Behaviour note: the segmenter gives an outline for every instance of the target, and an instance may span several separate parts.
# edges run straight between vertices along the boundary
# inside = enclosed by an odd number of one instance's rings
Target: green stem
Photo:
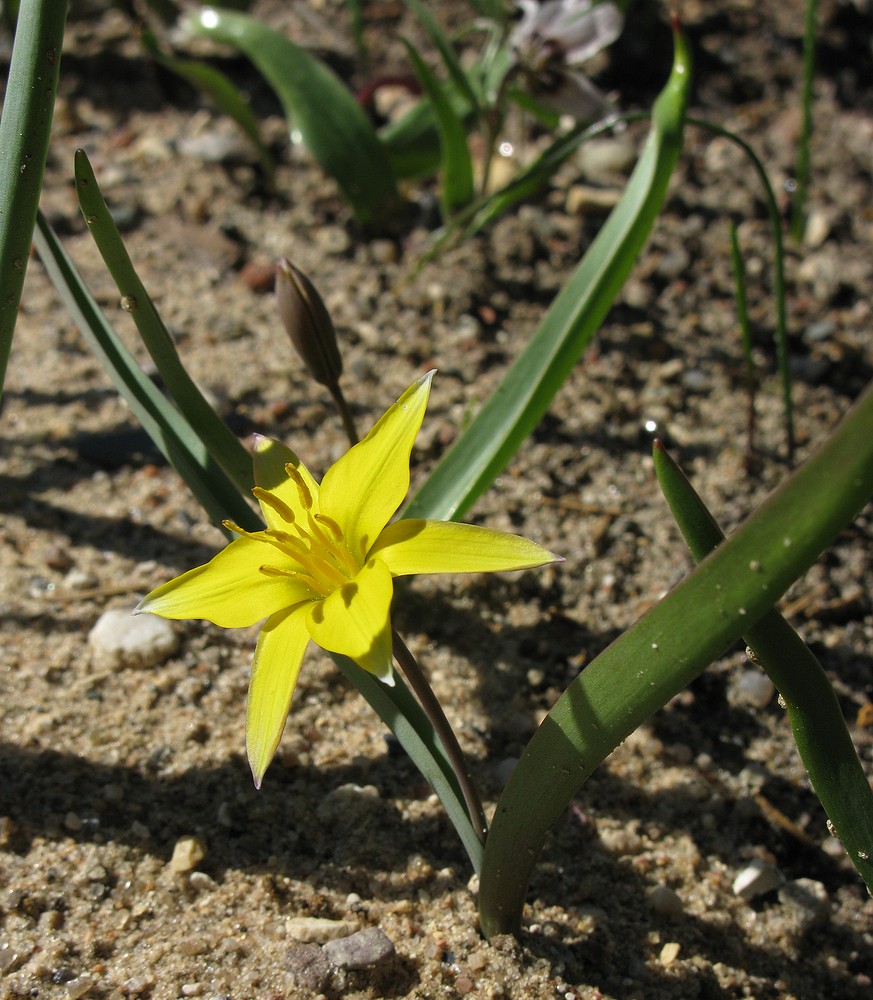
[[[0,292],[0,398],[10,354],[45,170],[67,9],[66,0],[21,0],[0,126]]]
[[[343,424],[344,429],[349,439],[350,445],[353,446],[360,440],[357,431],[352,414],[338,381],[326,385],[331,394]]]
[[[705,129],[716,135],[729,139],[741,148],[751,161],[764,190],[769,215],[774,246],[774,293],[776,309],[776,347],[785,416],[787,458],[789,462],[793,461],[796,445],[794,429],[792,386],[789,365],[788,340],[787,333],[784,249],[780,216],[775,196],[764,166],[752,147],[737,134],[705,120],[689,116],[687,122]]]
[[[396,630],[393,634],[394,655],[442,744],[460,786],[472,825],[481,842],[485,842],[488,827],[481,801],[473,781],[467,761],[444,712],[419,664]]]
[[[803,77],[801,103],[802,117],[795,174],[796,186],[792,208],[791,234],[795,240],[800,241],[803,237],[806,219],[806,205],[808,193],[810,165],[810,142],[812,130],[812,116],[813,82],[815,66],[815,48],[817,25],[817,0],[807,0],[803,49]]]

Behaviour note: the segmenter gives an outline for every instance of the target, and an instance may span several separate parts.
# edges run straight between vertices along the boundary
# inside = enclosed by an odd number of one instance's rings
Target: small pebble
[[[663,945],[659,956],[661,964],[665,966],[670,966],[675,962],[679,955],[681,946],[676,942],[668,942]]]
[[[70,1000],[76,1000],[87,995],[96,984],[95,977],[85,973],[68,980],[63,985],[63,995]]]
[[[199,838],[192,836],[187,836],[179,839],[174,846],[172,857],[169,864],[172,871],[176,873],[185,873],[193,870],[196,866],[205,856],[206,852],[204,843]]]
[[[569,216],[580,216],[603,215],[611,211],[621,198],[621,190],[610,188],[600,188],[588,185],[577,184],[572,186],[567,192],[565,203],[565,210]]]
[[[734,894],[748,902],[757,897],[777,889],[783,882],[782,876],[774,866],[759,859],[753,859],[748,866],[741,870],[735,878],[732,887]]]
[[[328,942],[323,948],[323,952],[331,963],[338,968],[359,969],[388,961],[395,955],[395,946],[389,937],[379,927],[370,927],[349,936]]]
[[[648,900],[653,910],[660,915],[668,917],[680,916],[685,910],[681,899],[675,891],[665,885],[655,885],[648,892]]]
[[[332,975],[331,967],[321,947],[314,943],[299,943],[291,946],[288,951],[287,962],[287,967],[294,986],[300,989],[307,989],[316,994],[325,992]]]
[[[286,920],[285,925],[286,936],[295,941],[303,943],[323,943],[339,938],[347,937],[355,931],[356,925],[350,921],[310,917],[291,917]]]
[[[95,665],[103,669],[145,668],[160,662],[176,650],[178,643],[178,637],[170,621],[148,614],[133,616],[130,611],[122,609],[110,609],[102,614],[89,633],[88,642]]]
[[[740,675],[737,686],[738,694],[741,700],[758,708],[765,708],[771,700],[775,692],[775,688],[769,677],[760,670],[746,670]]]

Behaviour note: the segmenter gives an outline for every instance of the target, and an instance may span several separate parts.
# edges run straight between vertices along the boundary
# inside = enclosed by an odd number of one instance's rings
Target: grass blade
[[[21,0],[0,125],[0,311],[0,400],[11,349],[45,169],[57,85],[67,6],[64,0]]]
[[[205,8],[184,21],[185,26],[194,33],[237,47],[252,61],[279,97],[290,125],[299,130],[305,144],[323,169],[337,181],[362,224],[371,225],[381,221],[399,205],[399,197],[390,160],[377,135],[355,98],[328,67],[301,47],[253,17],[234,12]]]
[[[873,793],[857,754],[833,688],[819,662],[796,632],[777,610],[771,608],[757,624],[745,630],[744,637],[757,662],[771,678],[785,705],[794,737],[812,785],[849,857],[873,894]],[[697,560],[702,560],[724,540],[724,535],[687,478],[662,446],[657,442],[654,451],[655,470],[664,495],[688,545]],[[792,531],[804,531],[804,524],[794,524]],[[807,517],[816,519],[818,512],[807,510]],[[837,532],[843,526],[835,523]]]
[[[678,586],[591,663],[559,699],[526,748],[499,801],[486,844],[480,883],[480,920],[485,935],[519,931],[529,875],[549,830],[591,772],[637,727],[691,681],[745,631],[759,622],[786,590],[810,566],[873,495],[873,389],[872,385],[816,453]]]
[[[441,199],[444,218],[449,218],[459,209],[469,204],[474,195],[474,184],[472,162],[463,121],[456,112],[443,87],[429,68],[412,46],[404,40],[410,58],[417,76],[433,108],[440,139],[440,161]]]
[[[683,36],[677,28],[675,57],[672,75],[653,108],[653,127],[642,155],[620,201],[544,319],[495,392],[439,464],[406,510],[407,516],[449,518],[461,515],[486,489],[538,423],[581,354],[599,328],[652,229],[681,148],[686,103],[690,80],[689,52]]]
[[[253,486],[252,457],[218,416],[190,377],[182,364],[173,341],[136,272],[103,197],[89,161],[83,150],[76,150],[74,170],[80,207],[104,261],[166,386],[168,392],[192,429],[199,435],[208,453],[215,457],[241,493],[247,494]]]
[[[44,217],[40,214],[37,221],[35,243],[44,267],[59,293],[67,309],[98,359],[134,414],[171,464],[177,469],[214,524],[220,524],[224,518],[231,517],[244,527],[254,531],[264,526],[210,454],[192,428],[146,376],[104,317]]]
[[[468,76],[462,68],[451,42],[430,11],[418,0],[406,0],[407,5],[413,10],[434,45],[440,54],[449,76],[457,91],[476,112],[480,112],[479,100],[473,88]]]
[[[174,57],[161,50],[153,33],[147,29],[142,31],[141,37],[144,48],[161,65],[206,93],[212,98],[220,110],[234,121],[256,150],[268,189],[272,194],[276,191],[274,163],[269,151],[261,136],[258,122],[248,103],[230,79],[214,67],[199,61]]]

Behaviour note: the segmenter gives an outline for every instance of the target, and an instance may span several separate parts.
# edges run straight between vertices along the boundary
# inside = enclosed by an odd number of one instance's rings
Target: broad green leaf
[[[185,26],[194,33],[237,47],[251,60],[280,98],[291,129],[298,129],[304,142],[322,168],[335,179],[348,199],[361,223],[372,224],[382,221],[396,209],[399,199],[392,165],[386,152],[365,114],[351,93],[327,66],[304,49],[251,16],[212,8],[205,8],[184,20]]]
[[[549,830],[592,771],[635,729],[687,685],[744,633],[757,625],[789,587],[811,565],[873,495],[873,389],[872,385],[816,453],[751,515],[733,536],[708,555],[686,579],[585,668],[559,699],[526,748],[498,802],[486,845],[480,882],[480,919],[485,936],[519,931],[529,876]]]
[[[30,250],[47,155],[66,17],[66,3],[62,1],[21,0],[0,125],[0,298],[0,399],[11,348]]]
[[[406,509],[405,516],[445,518],[460,516],[492,482],[543,417],[553,398],[596,333],[635,262],[652,229],[681,148],[684,118],[690,79],[689,53],[683,36],[677,30],[674,66],[669,80],[653,109],[653,127],[642,155],[620,201],[540,325],[493,394],[439,464]]]

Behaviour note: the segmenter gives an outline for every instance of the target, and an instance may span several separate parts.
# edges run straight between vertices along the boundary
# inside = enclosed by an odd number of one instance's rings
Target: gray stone
[[[828,921],[831,910],[831,902],[825,886],[821,882],[808,878],[800,878],[786,883],[779,889],[779,899],[785,910],[801,932],[823,925]]]
[[[395,953],[395,947],[390,938],[379,927],[370,927],[347,937],[328,942],[323,947],[323,952],[331,963],[338,968],[351,969],[359,969],[385,962],[391,959]]]
[[[648,891],[648,900],[653,910],[661,916],[670,917],[680,916],[685,910],[681,899],[675,891],[665,885],[656,885]]]
[[[288,951],[287,962],[287,967],[294,986],[317,993],[324,993],[328,987],[332,976],[332,969],[321,947],[315,943],[298,943],[291,946]]]

